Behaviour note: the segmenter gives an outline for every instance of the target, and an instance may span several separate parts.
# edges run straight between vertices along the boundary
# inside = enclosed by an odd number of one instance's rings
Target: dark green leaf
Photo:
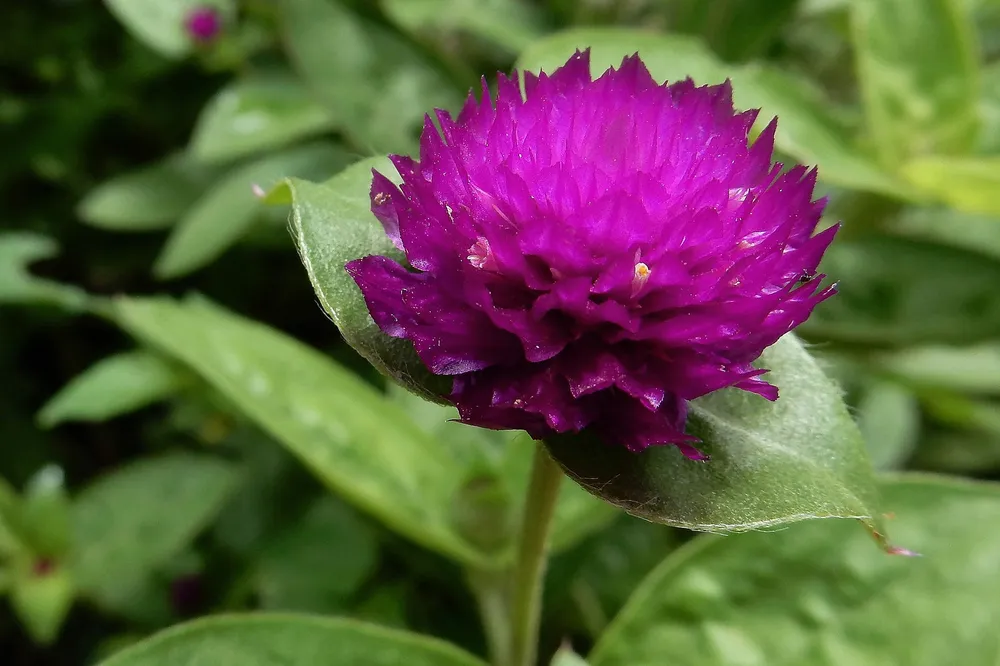
[[[589,491],[639,517],[683,528],[712,531],[739,531],[764,528],[810,518],[847,517],[861,520],[877,533],[878,499],[863,440],[840,397],[840,392],[792,335],[786,335],[762,355],[759,365],[771,371],[764,377],[778,387],[781,397],[774,402],[738,389],[725,389],[691,402],[688,430],[703,441],[697,446],[713,458],[707,462],[690,461],[673,446],[652,447],[639,454],[578,436],[566,436],[547,441],[549,448],[568,474]]]
[[[166,299],[122,299],[116,303],[117,318],[127,330],[186,364],[250,418],[291,450],[328,486],[401,533],[426,546],[467,562],[477,562],[483,558],[456,534],[450,522],[453,496],[463,479],[463,470],[444,448],[421,433],[400,410],[363,381],[322,354],[277,331],[204,302],[190,301],[183,305]]]
[[[332,129],[335,121],[327,109],[315,102],[302,84],[288,73],[273,73],[266,76],[237,80],[223,88],[211,99],[203,110],[194,129],[191,150],[198,159],[210,162],[229,160],[270,149],[278,148],[298,139]]]
[[[176,278],[206,266],[242,237],[257,218],[262,203],[253,192],[254,185],[266,189],[282,178],[290,176],[320,177],[336,172],[349,162],[349,157],[342,151],[327,144],[314,144],[269,155],[232,171],[206,193],[184,216],[173,230],[154,266],[154,274],[163,279]]]
[[[458,648],[437,639],[348,620],[310,616],[257,614],[253,615],[218,616],[174,627],[125,650],[103,662],[98,666],[190,666],[199,662],[216,666],[395,666],[484,666],[484,662]]]
[[[921,558],[890,557],[873,549],[862,533],[834,520],[797,525],[778,533],[740,535],[728,538],[704,537],[671,555],[646,579],[588,657],[593,666],[649,666],[665,664],[803,666],[882,666],[888,664],[931,666],[960,662],[969,666],[993,666],[996,662],[996,600],[1000,592],[1000,579],[994,557],[1000,537],[986,527],[1000,522],[1000,489],[995,485],[919,477],[902,477],[883,486],[886,507],[894,512],[893,531],[899,542],[924,554]]]
[[[322,185],[293,179],[288,183],[293,199],[293,230],[301,258],[320,302],[349,344],[378,369],[408,389],[427,399],[442,402],[441,396],[451,391],[447,378],[432,376],[417,356],[410,342],[389,337],[382,333],[371,318],[360,290],[343,268],[349,261],[369,255],[399,256],[372,213],[369,195],[372,168],[391,178],[398,175],[385,157],[358,162]]]
[[[316,502],[302,518],[291,525],[266,547],[256,567],[255,586],[262,609],[328,612],[342,609],[345,601],[357,590],[373,572],[377,562],[378,548],[374,531],[345,505],[331,498],[325,498]]]
[[[851,7],[856,63],[872,142],[878,149],[884,165],[892,169],[911,156],[933,153],[962,153],[972,147],[977,135],[979,92],[978,53],[968,3],[964,0],[853,0]]]
[[[35,262],[55,256],[58,252],[58,246],[53,240],[45,236],[29,232],[7,232],[0,235],[0,305],[9,303],[20,304],[37,304],[55,305],[74,311],[84,310],[88,303],[88,296],[79,288],[36,277],[28,271],[28,266]]]
[[[285,42],[291,58],[306,83],[344,125],[344,129],[362,149],[377,152],[409,152],[414,145],[415,132],[421,127],[424,116],[434,108],[453,108],[459,101],[458,95],[425,60],[422,54],[387,30],[356,16],[339,3],[328,0],[285,0],[281,5]]]
[[[1000,263],[975,253],[928,243],[885,236],[868,236],[861,238],[840,240],[832,245],[821,266],[822,271],[839,281],[838,294],[821,304],[803,328],[810,336],[875,345],[906,345],[932,343],[968,344],[1000,336],[1000,292],[995,288],[1000,282]]]
[[[94,227],[117,231],[146,231],[170,227],[193,205],[217,175],[216,170],[200,165],[185,154],[169,156],[163,160],[113,178],[97,186],[79,204],[77,213],[84,222]]]
[[[123,585],[131,584],[181,551],[218,512],[234,488],[237,477],[233,467],[215,458],[179,453],[161,457],[146,458],[119,469],[99,479],[85,489],[74,501],[72,514],[76,540],[76,550],[73,570],[76,581],[83,592],[98,598],[116,593]]]
[[[104,358],[73,379],[48,401],[38,414],[38,422],[45,427],[51,427],[62,422],[76,420],[100,422],[131,412],[174,395],[184,384],[185,377],[178,369],[157,356],[143,351],[131,351]]]
[[[660,3],[665,6],[670,31],[701,36],[712,49],[726,60],[737,61],[760,55],[770,47],[783,26],[793,17],[799,0],[716,0],[710,3],[699,0],[674,0]]]

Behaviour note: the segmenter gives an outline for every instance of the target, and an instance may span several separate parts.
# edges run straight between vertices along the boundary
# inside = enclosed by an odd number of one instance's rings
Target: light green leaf
[[[540,15],[536,8],[523,0],[383,0],[381,7],[388,17],[399,26],[411,31],[432,30],[462,30],[500,45],[514,53],[520,52],[543,34]]]
[[[1000,576],[994,560],[1000,537],[986,527],[1000,522],[1000,489],[997,485],[917,476],[900,478],[883,485],[886,507],[894,512],[893,531],[899,542],[924,554],[921,558],[890,557],[875,551],[862,533],[834,520],[802,524],[778,533],[747,534],[728,538],[703,537],[669,557],[643,583],[588,657],[592,666],[660,666],[664,664],[801,666],[809,663],[830,666],[938,666],[955,662],[956,654],[966,666],[995,666],[997,653],[996,600],[1000,594]]]
[[[289,56],[306,83],[344,125],[344,129],[362,149],[376,153],[395,152],[407,153],[415,144],[415,133],[422,125],[424,115],[434,108],[453,108],[461,101],[457,93],[442,76],[427,63],[422,54],[387,30],[356,16],[340,3],[327,0],[285,0],[281,5],[284,39]]]
[[[0,234],[0,304],[35,304],[56,305],[72,311],[81,311],[87,308],[88,296],[78,288],[34,276],[28,270],[28,266],[35,262],[55,256],[58,252],[58,245],[51,238],[30,232],[8,232]]]
[[[133,583],[180,552],[218,512],[235,487],[237,475],[232,466],[216,458],[177,453],[165,456],[146,458],[103,476],[82,491],[74,501],[72,514],[76,543],[73,572],[81,591],[98,599],[105,595],[113,595],[123,586]]]
[[[408,666],[485,666],[484,662],[452,645],[438,639],[349,620],[290,614],[241,615],[217,616],[177,626],[160,633],[101,662],[98,666],[191,666],[196,663],[217,666],[397,666],[404,663]]]
[[[84,222],[94,227],[116,231],[147,231],[169,227],[183,215],[217,176],[216,170],[197,163],[186,155],[179,154],[169,156],[163,160],[115,177],[97,186],[79,204],[77,213]]]
[[[980,102],[980,113],[982,124],[978,147],[981,154],[995,154],[1000,152],[1000,63],[995,62],[983,69],[982,74],[982,84],[983,90]],[[995,6],[995,13],[998,20],[998,37],[1000,37],[1000,3]]]
[[[290,176],[320,177],[336,172],[349,162],[348,156],[337,148],[324,144],[313,144],[266,156],[249,164],[236,168],[210,189],[187,213],[173,230],[154,266],[154,273],[161,279],[176,278],[206,266],[242,237],[257,218],[261,205],[253,190],[254,185],[266,189],[282,178]]]
[[[443,403],[441,396],[451,391],[449,379],[432,376],[417,356],[410,342],[389,337],[382,333],[371,318],[360,290],[344,268],[349,261],[370,255],[400,256],[387,237],[381,225],[371,212],[370,189],[373,168],[391,179],[398,174],[385,157],[359,161],[322,185],[294,179],[288,182],[293,201],[292,227],[299,253],[320,302],[349,344],[381,372],[426,399]]]
[[[793,336],[788,334],[763,353],[758,365],[771,371],[764,377],[779,388],[781,398],[774,402],[738,389],[724,389],[689,403],[688,431],[702,440],[697,446],[712,457],[708,462],[690,461],[674,446],[654,446],[639,454],[580,436],[562,436],[545,442],[568,474],[590,492],[640,518],[689,529],[726,532],[765,528],[805,519],[831,517],[857,518],[879,537],[878,499],[864,443],[841,398],[839,390]]]
[[[447,450],[422,434],[403,413],[363,381],[322,354],[270,328],[203,302],[178,303],[160,299],[120,299],[116,304],[117,319],[127,330],[186,364],[251,419],[292,451],[330,488],[416,542],[466,562],[479,562],[483,558],[456,534],[450,522],[453,496],[462,480],[462,468],[447,454]]]
[[[887,352],[876,357],[875,362],[878,368],[902,382],[919,389],[939,389],[967,393],[1000,395],[1000,346],[995,343],[986,343],[980,345],[965,347],[929,346],[908,348],[894,352]]]
[[[219,91],[202,110],[194,130],[191,149],[195,157],[206,162],[221,162],[283,146],[296,140],[332,129],[335,121],[328,110],[314,101],[304,86],[290,74],[277,72],[263,76],[236,80]]]
[[[850,128],[843,126],[829,111],[830,104],[817,88],[796,77],[768,67],[756,65],[744,67],[722,63],[695,38],[626,29],[576,29],[556,34],[537,41],[522,54],[518,61],[518,69],[550,72],[563,64],[576,49],[591,48],[591,70],[596,76],[610,67],[620,65],[622,58],[637,51],[657,81],[675,81],[689,76],[700,85],[721,83],[728,78],[732,80],[735,106],[740,109],[763,107],[758,126],[778,115],[777,148],[803,162],[818,164],[821,178],[833,184],[897,196],[912,196],[906,186],[884,172],[871,160],[851,144]]]
[[[921,193],[883,170],[872,160],[853,145],[853,128],[844,125],[830,112],[831,102],[824,97],[821,90],[806,80],[765,65],[750,65],[732,74],[735,101],[739,108],[763,108],[760,121],[768,121],[775,116],[779,119],[775,143],[778,149],[804,163],[818,165],[820,178],[833,185],[907,199],[920,199]]]
[[[909,157],[931,153],[960,154],[973,147],[978,129],[979,80],[976,38],[967,3],[960,0],[853,0],[851,7],[856,62],[871,140],[877,148],[885,167],[894,168]]]
[[[914,159],[903,166],[903,174],[911,183],[961,211],[1000,216],[1000,156],[962,157],[929,156]]]
[[[572,647],[568,644],[563,644],[553,657],[550,666],[587,666],[587,661],[582,657],[573,651]]]
[[[59,565],[45,571],[35,570],[31,564],[14,578],[10,592],[11,605],[18,618],[24,626],[34,642],[47,645],[55,640],[73,603],[75,594],[74,584],[69,571]]]
[[[171,58],[179,58],[192,50],[193,44],[185,29],[184,22],[189,13],[195,9],[208,6],[217,8],[223,16],[231,18],[235,13],[234,0],[104,0],[106,6],[134,37],[162,55]]]
[[[266,546],[256,566],[254,586],[262,609],[325,612],[342,610],[345,603],[373,573],[378,561],[378,546],[375,532],[344,504],[332,498],[320,499],[297,521],[292,524]]]
[[[822,271],[839,281],[838,294],[821,304],[801,329],[811,337],[875,345],[907,345],[933,343],[971,344],[1000,336],[1000,295],[995,287],[1000,281],[1000,263],[975,253],[908,239],[872,235],[861,238],[842,239],[832,245],[821,265]]]
[[[869,455],[875,468],[881,470],[888,470],[901,468],[915,448],[920,429],[920,416],[919,403],[915,395],[909,390],[897,383],[883,380],[871,380],[864,388],[857,406],[857,418],[859,427],[868,447]]]
[[[100,422],[128,413],[172,396],[184,385],[185,376],[178,369],[157,356],[143,351],[131,351],[104,358],[73,379],[48,401],[38,414],[38,422],[45,427],[51,427],[65,421],[75,420]]]
[[[940,243],[986,255],[996,260],[1000,260],[1000,217],[962,213],[954,209],[941,206],[913,206],[905,209],[897,216],[887,222],[886,228],[894,234]]]

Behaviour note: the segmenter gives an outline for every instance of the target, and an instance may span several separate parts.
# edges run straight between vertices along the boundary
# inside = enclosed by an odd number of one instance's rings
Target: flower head
[[[371,192],[372,210],[397,248],[406,255],[407,266],[383,256],[367,256],[347,265],[379,327],[388,335],[408,339],[431,372],[452,377],[451,398],[465,423],[496,429],[524,429],[536,438],[587,429],[606,441],[640,451],[651,445],[675,444],[690,458],[703,458],[684,431],[687,401],[730,385],[775,400],[778,393],[751,364],[769,345],[806,319],[817,304],[832,294],[815,271],[837,228],[814,235],[825,202],[811,200],[817,172],[798,166],[785,171],[771,162],[775,121],[749,147],[747,139],[757,111],[734,113],[729,84],[699,87],[689,80],[659,86],[636,54],[592,81],[588,52],[578,53],[551,75],[524,74],[524,97],[517,76],[500,77],[494,105],[484,82],[482,102],[470,95],[457,119],[439,110],[440,133],[428,117],[422,134],[419,159],[390,157],[403,181],[399,187],[375,171]]]
[[[194,8],[187,16],[185,20],[185,27],[190,37],[196,42],[205,43],[212,41],[217,37],[222,27],[222,19],[217,9],[209,6]]]

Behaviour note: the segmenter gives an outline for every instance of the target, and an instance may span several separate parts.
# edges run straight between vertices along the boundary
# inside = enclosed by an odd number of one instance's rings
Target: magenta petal
[[[817,305],[835,292],[814,274],[838,228],[815,233],[826,201],[813,199],[816,171],[793,165],[786,170],[772,161],[776,125],[773,120],[751,145],[749,136],[757,111],[734,111],[731,84],[698,87],[691,79],[658,86],[637,54],[593,79],[586,50],[551,73],[523,75],[524,95],[519,74],[501,75],[493,98],[485,82],[470,94],[457,118],[441,110],[426,118],[418,158],[390,156],[403,182],[398,187],[377,172],[372,179],[371,208],[394,245],[405,253],[407,267],[384,257],[365,257],[346,266],[363,293],[374,320],[385,333],[409,340],[431,372],[453,377],[452,399],[464,422],[482,427],[524,429],[536,438],[585,430],[632,451],[671,444],[692,460],[705,459],[684,430],[688,401],[728,387],[776,400],[779,389],[766,381],[766,370],[752,365],[765,349],[806,319]]]

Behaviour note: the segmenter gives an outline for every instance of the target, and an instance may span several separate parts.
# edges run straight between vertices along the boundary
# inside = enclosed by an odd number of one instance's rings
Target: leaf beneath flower
[[[771,369],[765,378],[779,388],[780,396],[775,403],[738,389],[725,389],[691,402],[688,431],[703,440],[697,447],[712,457],[708,462],[691,461],[674,446],[651,447],[639,455],[583,436],[566,436],[547,441],[550,450],[568,474],[590,492],[644,519],[694,530],[728,532],[759,529],[812,518],[841,517],[859,519],[885,544],[877,518],[878,497],[865,444],[837,389],[793,335],[786,335],[762,355],[759,366]]]

